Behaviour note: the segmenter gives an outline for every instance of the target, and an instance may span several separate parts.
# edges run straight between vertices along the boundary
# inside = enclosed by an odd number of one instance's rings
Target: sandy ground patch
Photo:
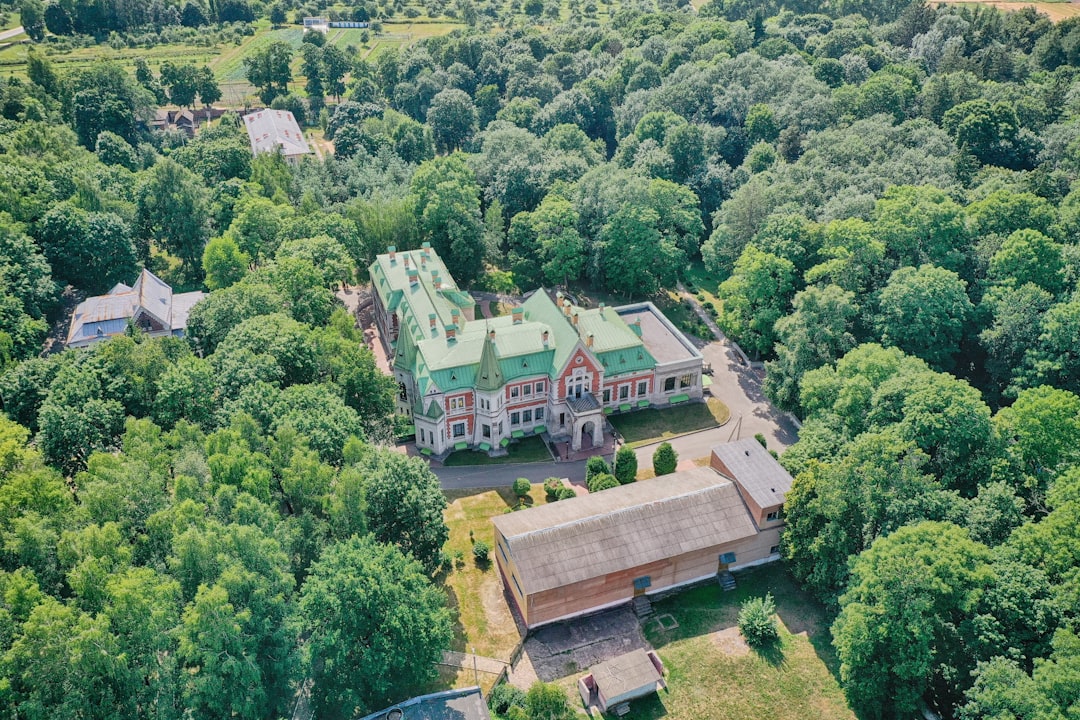
[[[733,657],[742,657],[750,654],[750,649],[739,631],[738,627],[727,627],[713,634],[714,641],[721,651],[727,655]]]

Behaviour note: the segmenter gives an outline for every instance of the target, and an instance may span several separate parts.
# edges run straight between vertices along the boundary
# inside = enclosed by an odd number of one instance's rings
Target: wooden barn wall
[[[529,595],[526,603],[518,602],[525,615],[526,624],[532,626],[570,615],[584,613],[594,608],[632,599],[634,593],[633,583],[636,578],[649,575],[651,582],[649,593],[717,573],[720,555],[727,552],[737,553],[735,567],[767,558],[771,547],[779,544],[779,529],[769,529],[745,539],[635,567],[624,571],[611,573],[572,584]]]

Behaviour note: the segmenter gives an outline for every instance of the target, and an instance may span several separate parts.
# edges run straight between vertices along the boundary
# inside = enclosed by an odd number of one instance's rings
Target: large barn
[[[791,477],[756,440],[748,439],[714,447],[710,465],[492,518],[495,527],[496,559],[506,585],[525,624],[530,628],[625,603],[637,595],[646,595],[717,576],[719,572],[747,567],[778,559],[783,499],[791,484]]]

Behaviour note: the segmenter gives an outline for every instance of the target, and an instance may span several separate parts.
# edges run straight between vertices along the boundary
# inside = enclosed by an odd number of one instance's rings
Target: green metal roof
[[[489,391],[496,391],[504,385],[505,381],[500,365],[496,357],[494,341],[487,335],[485,335],[477,376],[476,388],[480,390]]]
[[[395,348],[395,354],[394,367],[401,369],[411,371],[415,365],[417,349],[411,332],[400,332],[398,338]]]

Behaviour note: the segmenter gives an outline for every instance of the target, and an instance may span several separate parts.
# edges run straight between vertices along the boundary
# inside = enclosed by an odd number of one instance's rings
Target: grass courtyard
[[[705,403],[690,403],[668,408],[651,408],[623,414],[612,415],[608,419],[615,428],[623,437],[625,442],[632,447],[639,447],[650,443],[672,438],[686,433],[721,426],[730,418],[730,412],[726,405],[717,398],[709,398]]]
[[[823,609],[797,587],[781,564],[737,574],[738,588],[727,594],[712,583],[655,603],[656,616],[670,614],[679,625],[674,630],[662,630],[656,620],[649,621],[645,628],[646,636],[666,665],[668,690],[651,697],[630,703],[630,720],[699,720],[705,718],[722,718],[726,720],[802,720],[809,717],[831,720],[855,720],[836,677],[838,664],[830,643],[828,625]],[[761,596],[771,591],[777,603],[781,637],[776,646],[763,653],[751,649],[743,642],[736,623],[740,603],[747,598]],[[575,675],[559,681],[578,705]]]
[[[519,502],[508,487],[489,490],[445,491],[449,504],[444,514],[450,533],[450,538],[445,549],[451,556],[461,552],[461,558],[443,580],[451,605],[457,615],[452,649],[506,661],[521,639],[509,607],[503,596],[502,584],[494,557],[494,534],[491,518],[509,511]],[[480,673],[478,679],[469,668],[458,670],[444,667],[440,671],[440,688],[472,686],[477,678],[486,693],[497,678],[493,675]],[[488,544],[492,554],[488,563],[476,563],[472,550],[474,541],[482,541]],[[545,503],[543,486],[533,485],[527,505],[536,505]]]
[[[553,459],[541,437],[537,436],[530,436],[511,443],[507,448],[509,454],[505,456],[492,458],[482,451],[468,450],[455,451],[449,455],[442,464],[447,467],[521,463],[549,462]]]

